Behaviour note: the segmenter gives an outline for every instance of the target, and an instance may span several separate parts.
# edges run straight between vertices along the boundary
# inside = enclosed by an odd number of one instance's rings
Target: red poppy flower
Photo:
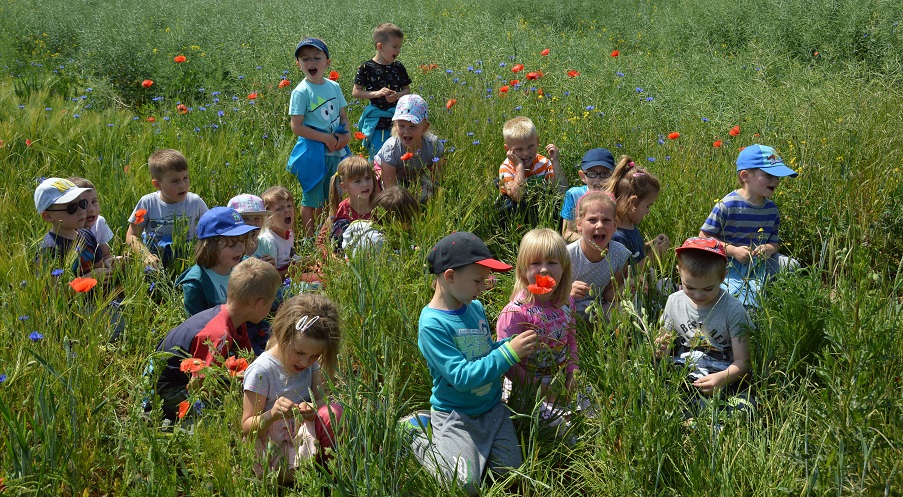
[[[612,56],[610,57],[618,57],[620,54],[619,50],[615,49],[617,50],[613,50],[610,55]]]
[[[135,224],[143,224],[145,215],[147,214],[147,210],[145,209],[140,209],[135,212]]]
[[[524,65],[520,63],[519,63],[512,66],[511,71],[515,73],[517,73],[523,70],[524,69]]]
[[[509,81],[509,83],[512,87],[513,86],[520,84],[520,81],[517,79],[513,79]]]
[[[510,87],[508,85],[504,85],[500,87],[499,91],[502,93],[506,93],[509,91]]]
[[[155,117],[153,116],[148,116],[146,119],[146,121],[150,123],[154,123],[155,121]]]
[[[258,92],[252,92],[247,95],[247,97],[249,100],[253,100],[258,98]]]
[[[338,80],[340,76],[338,72],[334,70],[332,70],[327,77],[330,80],[334,81],[338,81]]]
[[[419,66],[419,67],[423,73],[426,73],[435,69],[439,66],[435,63],[431,63],[429,64],[423,64]]]
[[[451,109],[457,102],[458,101],[454,98],[452,98],[448,100],[446,104],[446,109]]]
[[[285,87],[290,86],[291,82],[287,79],[283,79],[279,81],[278,88],[280,88],[280,89]]]
[[[715,140],[717,141],[713,142],[713,147],[718,148],[720,148],[721,147],[723,143],[722,140]]]
[[[550,53],[550,48],[547,48],[543,50],[542,49],[541,54],[543,56],[548,56]]]
[[[405,161],[409,160],[412,158],[414,154],[411,152],[407,152],[400,157],[400,160]]]
[[[544,90],[541,88],[540,87],[537,91],[537,94],[540,96],[544,96]]]
[[[25,144],[28,148],[29,147],[33,144],[32,140],[28,139],[25,140]]]
[[[668,134],[668,138],[671,140],[674,140],[680,137],[680,133],[678,132],[672,132]]]
[[[527,290],[534,295],[540,295],[549,293],[553,291],[557,283],[552,277],[539,274],[536,277],[536,284],[529,284]]]
[[[177,105],[177,109],[178,113],[182,114],[186,114],[188,112],[188,108],[184,104],[180,103]]]
[[[528,74],[527,72],[526,79],[529,80],[536,80],[539,78],[539,74],[536,72],[529,72]]]
[[[354,138],[358,140],[364,140],[366,137],[367,136],[363,133],[359,131],[358,131],[354,133]]]
[[[154,83],[154,81],[150,79],[144,79],[141,84],[143,88],[150,88]]]
[[[183,419],[188,412],[190,408],[190,403],[186,400],[187,401],[183,401],[178,404],[178,419]]]
[[[570,78],[574,78],[581,74],[579,72],[575,70],[570,70],[567,72],[567,76]]]
[[[193,358],[187,358],[181,361],[180,366],[180,371],[187,373],[196,373],[202,370],[206,365],[204,361],[200,359],[191,357]]]
[[[735,126],[729,131],[729,135],[735,137],[739,135],[740,133],[740,126]]]
[[[739,147],[738,150],[738,152],[742,152],[746,147],[744,145],[743,147]]]
[[[181,63],[186,62],[187,58],[183,55],[179,55],[173,58],[174,62],[179,63]]]
[[[78,293],[84,293],[92,289],[97,284],[97,280],[93,278],[87,277],[80,277],[72,280],[69,284],[74,291]]]
[[[236,376],[247,369],[249,365],[245,358],[239,358],[231,356],[225,361],[224,365],[227,369],[232,377]]]

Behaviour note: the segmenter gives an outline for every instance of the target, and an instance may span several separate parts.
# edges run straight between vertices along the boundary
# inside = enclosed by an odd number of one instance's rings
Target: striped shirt
[[[781,243],[778,234],[780,221],[778,207],[769,199],[765,199],[763,206],[755,206],[749,203],[735,190],[726,196],[716,204],[700,230],[709,233],[727,244],[753,247],[767,243]]]
[[[552,181],[554,178],[554,172],[551,161],[544,156],[537,154],[529,168],[525,167],[525,179],[535,178],[534,180]],[[515,167],[507,157],[499,169],[499,183],[500,191],[503,195],[507,193],[504,186],[508,182],[514,180],[516,172]]]

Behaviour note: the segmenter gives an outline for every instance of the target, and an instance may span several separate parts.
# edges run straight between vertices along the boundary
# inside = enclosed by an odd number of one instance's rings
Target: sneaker
[[[431,419],[431,412],[428,410],[418,410],[413,413],[403,417],[398,422],[403,431],[406,433],[416,435],[421,434],[431,438],[431,427],[430,423]]]

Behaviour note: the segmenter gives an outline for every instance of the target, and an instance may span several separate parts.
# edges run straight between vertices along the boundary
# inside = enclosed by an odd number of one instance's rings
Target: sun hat
[[[797,173],[785,165],[774,149],[764,145],[755,144],[745,147],[739,154],[736,163],[738,171],[750,169],[760,169],[774,176],[781,177],[796,177]]]
[[[89,188],[83,188],[79,187],[69,180],[54,177],[43,180],[35,191],[34,197],[35,207],[39,213],[46,211],[51,205],[68,203],[74,200],[84,192],[90,190]]]
[[[259,215],[268,214],[272,212],[265,208],[263,200],[258,196],[250,194],[241,194],[229,200],[227,206],[240,214],[247,215]]]
[[[196,232],[198,239],[205,239],[220,236],[239,236],[258,229],[257,227],[246,224],[239,213],[233,209],[221,206],[212,208],[202,215],[198,222]]]
[[[428,119],[428,107],[426,102],[421,96],[414,94],[409,94],[401,97],[397,102],[395,112],[392,120],[406,120],[411,122],[416,125]]]
[[[727,261],[726,249],[723,243],[715,238],[709,237],[690,237],[681,246],[675,249],[678,256],[683,252],[687,250],[699,250],[711,253],[720,256],[726,261]]]
[[[610,170],[615,169],[615,163],[614,158],[611,152],[604,148],[595,148],[586,152],[583,157],[580,166],[583,171],[585,171],[596,166],[602,166]]]
[[[445,237],[435,244],[428,254],[427,259],[430,266],[431,274],[440,274],[449,269],[456,269],[475,263],[496,271],[505,272],[511,270],[513,267],[493,258],[491,253],[481,239],[472,233],[468,232],[455,232]]]
[[[298,57],[298,53],[302,47],[309,46],[316,48],[320,50],[325,53],[327,59],[330,58],[328,49],[326,45],[322,40],[315,38],[309,37],[301,40],[296,47],[294,53],[296,60]]]

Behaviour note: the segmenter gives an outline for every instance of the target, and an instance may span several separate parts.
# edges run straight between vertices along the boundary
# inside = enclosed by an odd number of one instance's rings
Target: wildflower
[[[64,273],[64,270],[59,268],[51,271],[51,275],[55,277],[59,277],[60,276]]]
[[[529,284],[527,290],[534,295],[543,295],[552,292],[557,283],[552,277],[539,274],[536,277],[536,284]]]
[[[641,93],[645,90],[641,87],[636,87],[635,90],[637,93]]]
[[[187,58],[183,55],[179,55],[173,58],[175,63],[182,63],[186,62]]]
[[[400,159],[400,160],[405,161],[410,160],[413,156],[414,154],[411,152],[407,152],[401,156]]]
[[[548,56],[550,53],[550,48],[546,48],[540,52],[541,56]]]
[[[576,78],[581,73],[575,70],[570,70],[568,71],[567,72],[567,76],[570,78]]]
[[[187,358],[181,361],[180,366],[180,371],[187,373],[196,373],[202,370],[206,365],[204,361],[200,359],[191,357],[193,358]]]
[[[358,131],[354,133],[354,138],[358,140],[364,140],[366,137],[367,136],[363,133],[359,131]]]
[[[74,291],[78,293],[84,293],[92,289],[97,284],[97,280],[93,278],[89,277],[80,277],[72,280],[69,284]]]
[[[223,117],[225,114],[226,113],[222,110],[219,110],[217,113],[218,117]]]
[[[194,404],[195,411],[196,411],[198,415],[202,415],[202,410],[207,406],[200,400],[196,400]]]
[[[22,322],[26,321],[31,317],[27,315],[22,315],[24,316],[19,316],[18,319],[21,323]]]
[[[474,145],[478,145],[480,144],[480,140],[475,140],[471,143]]]
[[[587,111],[592,111],[596,108],[595,107],[591,105],[587,105],[585,109]]]
[[[145,215],[147,214],[147,210],[145,209],[140,209],[135,212],[135,224],[143,224]]]
[[[335,70],[332,70],[327,77],[330,80],[334,81],[338,81],[339,77],[340,77],[339,73]]]
[[[524,69],[524,65],[520,63],[519,63],[512,66],[511,71],[515,73],[517,73],[523,70]]]
[[[141,86],[144,88],[150,88],[154,83],[154,81],[150,79],[146,79],[142,81]]]
[[[705,123],[709,122],[709,119],[705,117],[702,117],[701,119],[703,123]]]
[[[759,228],[757,231],[757,232],[761,233],[765,230],[763,228]]]
[[[680,133],[675,131],[668,134],[668,138],[671,140],[674,140],[680,137]]]
[[[612,51],[610,55],[612,56],[610,57],[618,57],[620,54],[619,50],[616,49]]]
[[[722,140],[717,140],[712,143],[714,148],[719,148],[721,147],[723,143]]]
[[[513,79],[509,81],[509,84],[512,86],[516,86],[520,85],[520,81],[517,79]]]
[[[188,112],[188,108],[184,104],[180,103],[176,106],[179,114],[185,114]]]
[[[248,361],[244,358],[238,358],[234,356],[230,356],[225,362],[224,365],[229,372],[230,376],[234,377],[248,368]]]
[[[41,340],[44,336],[40,333],[37,331],[33,331],[29,336],[29,337],[33,342],[37,342]]]
[[[616,71],[616,76],[620,77],[624,77],[626,75],[622,72],[618,71],[617,73]]]
[[[280,88],[280,89],[291,85],[291,84],[290,80],[286,79],[281,79],[277,87]]]
[[[452,98],[448,100],[446,104],[446,109],[451,109],[457,102],[458,101],[454,98]]]
[[[439,66],[438,65],[434,63],[429,63],[431,64],[423,64],[419,66],[419,67],[424,74],[437,68]],[[450,69],[446,71],[448,74],[452,74],[452,69],[451,71]]]
[[[537,72],[530,72],[526,74],[526,79],[531,80],[536,80],[540,77],[539,76]]]
[[[2,383],[6,381],[7,379],[7,375],[5,374],[0,374],[0,383]],[[0,485],[2,485],[2,479],[0,479]]]
[[[509,91],[510,87],[508,85],[504,85],[500,87],[499,90],[502,93],[506,93]]]
[[[649,101],[653,101],[655,97],[649,96],[644,100]]]
[[[29,147],[33,144],[32,140],[28,139],[25,140],[25,144],[28,148]]]
[[[149,116],[145,119],[150,123],[154,123],[155,121],[155,117],[153,116]]]
[[[258,92],[252,92],[247,95],[247,97],[249,100],[253,100],[258,98]]]
[[[653,157],[647,157],[647,160],[650,162],[655,162],[656,159]]]
[[[190,404],[187,400],[183,401],[178,404],[178,419],[183,419],[188,412],[190,408]]]
[[[729,135],[735,137],[739,135],[740,133],[740,126],[735,126],[729,131]]]

